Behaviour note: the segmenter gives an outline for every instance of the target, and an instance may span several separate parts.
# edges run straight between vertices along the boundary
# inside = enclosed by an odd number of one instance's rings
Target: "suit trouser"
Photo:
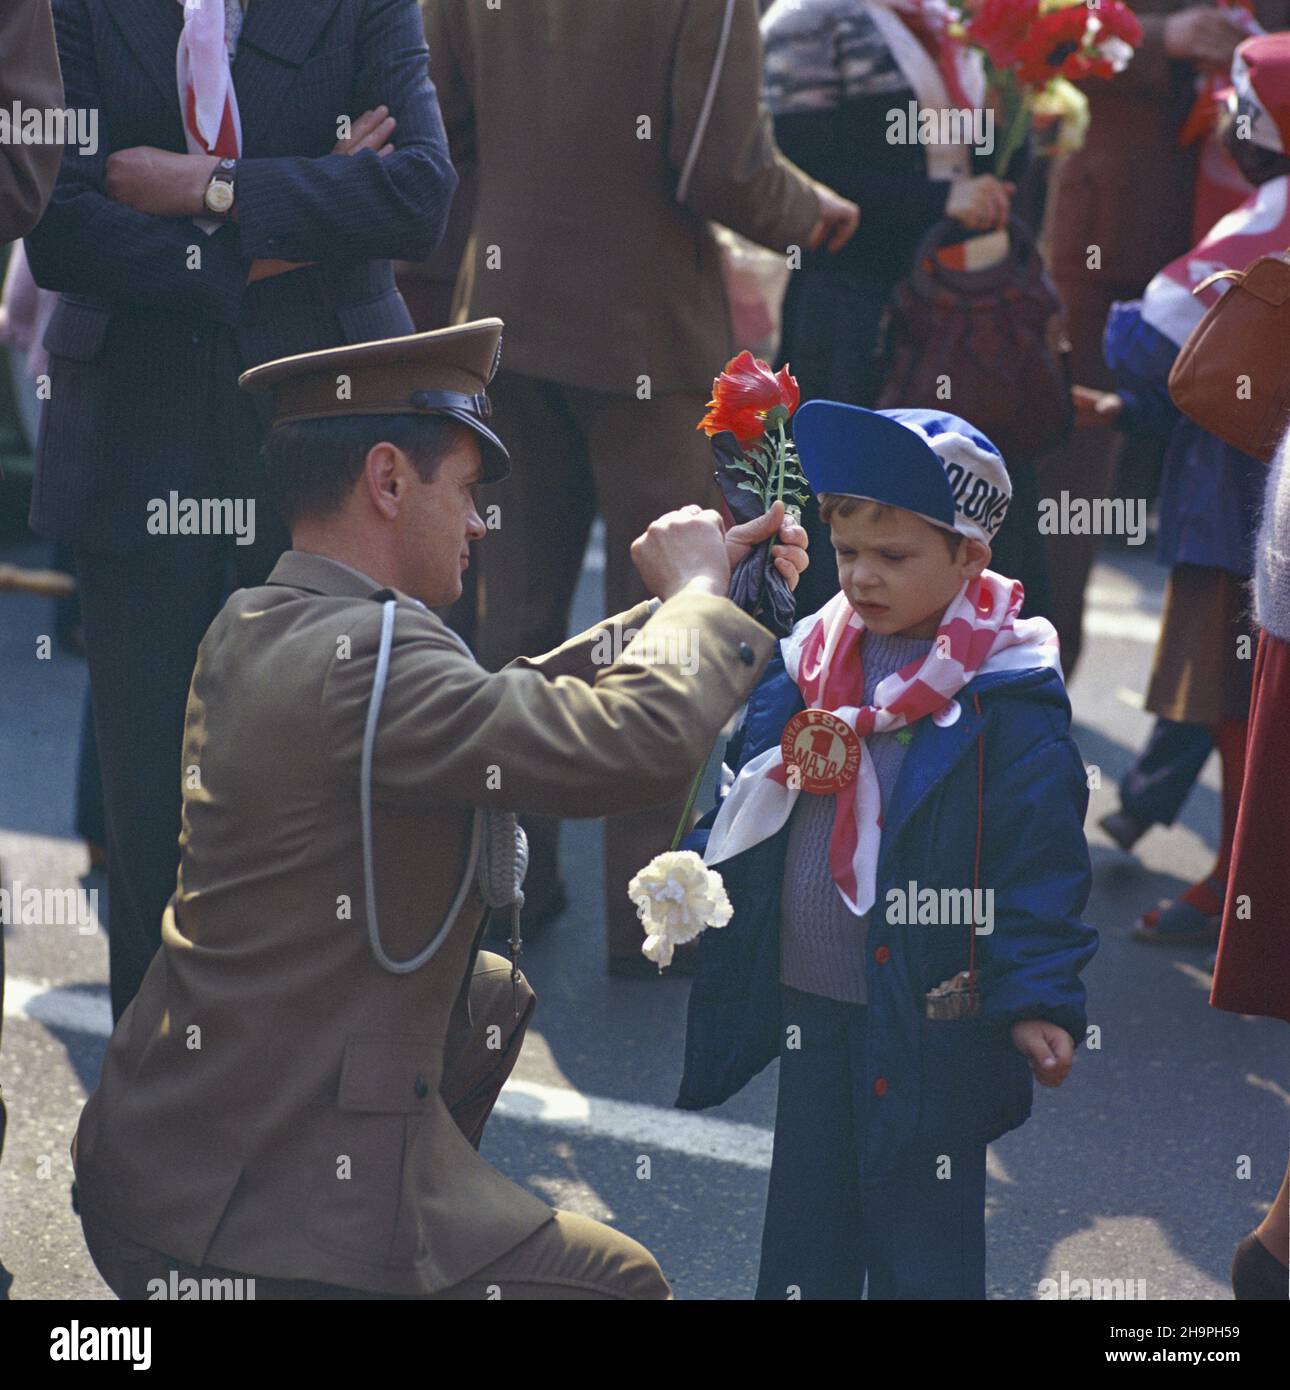
[[[477,655],[493,671],[520,655],[537,655],[559,645],[567,635],[571,608],[594,515],[599,511],[606,526],[605,610],[612,615],[650,597],[630,559],[629,546],[657,516],[690,503],[717,508],[720,504],[707,437],[696,429],[707,399],[701,393],[670,393],[647,400],[596,392],[501,372],[490,388],[495,426],[513,456],[511,476],[480,494],[485,508],[498,504],[500,524],[481,545],[481,592]],[[627,882],[655,854],[667,848],[684,803],[683,797],[667,806],[606,818],[605,890],[609,956],[638,958],[642,939],[638,918],[626,892]],[[557,879],[558,819],[525,816],[530,849],[528,896],[535,903]]]
[[[1077,429],[1038,462],[1042,497],[1058,498],[1064,489],[1073,500],[1113,497],[1120,451],[1120,438],[1114,430]],[[1086,585],[1101,539],[1093,534],[1046,535],[1052,622],[1058,631],[1064,675],[1068,683],[1080,656]],[[1105,365],[1101,346],[1107,315],[1113,301],[1134,298],[1141,287],[1080,281],[1058,281],[1057,286],[1065,311],[1067,330],[1072,345],[1071,368],[1075,383],[1104,390],[1114,390],[1114,380]]]
[[[983,1299],[985,1295],[985,1145],[968,1145],[941,1152],[913,1152],[890,1180],[860,1186],[858,1165],[865,1132],[882,1100],[868,1096],[864,1063],[865,1006],[845,1003],[783,987],[783,1036],[774,1142],[757,1299],[859,1299],[867,1276],[869,1299]],[[800,1047],[788,1047],[790,1026],[800,1027]]]
[[[113,1018],[117,1021],[133,998],[160,943],[161,915],[176,885],[181,809],[181,760],[186,702],[198,645],[232,587],[262,584],[289,540],[277,519],[258,509],[254,543],[240,547],[231,536],[157,536],[143,549],[118,554],[78,548],[76,555],[94,722],[100,764],[108,853],[110,983]]]
[[[1182,723],[1158,716],[1145,746],[1120,784],[1120,808],[1144,826],[1157,824],[1172,825],[1215,745],[1210,726]]]
[[[655,1260],[643,1246],[609,1226],[563,1210],[516,1247],[460,1283],[430,1295],[392,1295],[310,1281],[262,1278],[250,1272],[187,1264],[121,1235],[102,1214],[82,1209],[82,1222],[89,1251],[104,1280],[122,1300],[148,1300],[150,1280],[167,1282],[172,1269],[179,1279],[254,1279],[255,1299],[427,1300],[511,1299],[612,1300],[669,1299],[672,1293]],[[515,1016],[509,963],[497,954],[481,951],[477,956],[470,988],[470,1022],[456,1011],[446,1038],[441,1095],[465,1137],[478,1149],[486,1121],[518,1057],[537,998],[525,979],[519,986],[520,1017]],[[497,1026],[504,1043],[500,1049],[485,1046],[488,1028]]]

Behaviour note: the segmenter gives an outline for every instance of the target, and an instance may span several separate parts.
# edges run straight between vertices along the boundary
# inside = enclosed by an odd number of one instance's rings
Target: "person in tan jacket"
[[[720,507],[708,441],[697,429],[713,379],[738,349],[711,223],[716,221],[796,262],[791,248],[838,250],[856,230],[857,207],[808,177],[777,150],[761,98],[762,64],[756,0],[507,0],[497,8],[471,0],[434,0],[423,5],[431,68],[455,164],[476,167],[476,210],[456,289],[456,319],[496,315],[507,323],[507,361],[493,392],[499,427],[517,452],[515,473],[495,491],[499,522],[478,575],[477,651],[490,670],[563,640],[594,516],[605,521],[605,606],[613,612],[639,602],[645,593],[628,557],[630,543],[659,512],[683,503]],[[636,951],[637,922],[625,888],[637,869],[668,844],[680,803],[607,820],[604,909],[610,970],[658,977]],[[526,817],[533,858],[528,916],[554,918],[566,902],[557,869],[557,825]]]
[[[489,426],[487,393],[503,325],[493,319],[401,339],[305,354],[251,370],[242,385],[273,398],[266,461],[272,491],[293,538],[265,585],[235,592],[201,641],[186,714],[180,874],[162,923],[162,945],[109,1043],[99,1087],[83,1109],[73,1149],[86,1242],[104,1279],[121,1298],[163,1297],[176,1278],[254,1279],[254,1298],[665,1298],[671,1291],[644,1247],[604,1225],[551,1207],[495,1171],[476,1151],[486,1118],[518,1054],[535,996],[503,958],[478,949],[486,917],[477,842],[510,844],[507,811],[588,817],[673,797],[761,674],[776,641],[725,596],[732,562],[782,524],[781,509],[723,535],[719,516],[692,506],[656,519],[633,544],[633,557],[655,599],[606,620],[547,654],[489,674],[428,606],[453,601],[473,542],[485,537],[474,488],[506,476],[507,452]],[[790,584],[805,565],[804,532],[784,523],[776,553]]]
[[[8,0],[0,9],[0,110],[10,125],[16,107],[20,114],[33,111],[42,113],[63,107],[64,92],[49,0]],[[6,140],[0,142],[0,248],[30,232],[40,218],[52,193],[64,148],[60,142],[28,143],[12,130]]]

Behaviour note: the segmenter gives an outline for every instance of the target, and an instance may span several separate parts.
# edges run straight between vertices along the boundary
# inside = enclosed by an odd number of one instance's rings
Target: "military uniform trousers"
[[[584,1300],[669,1299],[672,1292],[656,1262],[642,1245],[608,1226],[570,1212],[556,1211],[552,1219],[513,1249],[461,1283],[428,1296],[424,1300],[553,1299]],[[478,1149],[483,1130],[497,1098],[518,1057],[537,998],[524,979],[519,986],[519,1018],[515,1016],[509,963],[498,955],[481,951],[476,959],[470,994],[471,1023],[448,1031],[441,1093],[462,1133]],[[113,1228],[110,1212],[82,1210],[82,1223],[89,1251],[106,1284],[123,1300],[148,1300],[154,1279],[168,1287],[171,1270],[179,1280],[253,1280],[255,1299],[345,1300],[416,1299],[411,1295],[391,1295],[328,1284],[257,1277],[254,1272],[190,1265],[132,1240]],[[493,1024],[500,1028],[504,1046],[488,1050],[483,1039]]]
[[[756,1298],[859,1300],[868,1280],[868,1299],[983,1299],[985,1295],[985,1145],[970,1145],[940,1153],[912,1152],[900,1173],[885,1182],[859,1184],[861,1142],[875,1099],[867,1093],[864,1062],[865,1007],[782,987],[784,1024],[773,1154]],[[788,1047],[791,1025],[798,1025],[800,1046]]]
[[[598,510],[605,523],[604,612],[619,613],[650,597],[630,559],[630,544],[658,516],[691,503],[716,509],[721,505],[708,438],[696,428],[705,410],[705,393],[667,393],[645,400],[574,387],[501,371],[490,388],[494,427],[506,441],[512,457],[512,475],[480,495],[485,507],[497,504],[499,524],[473,553],[482,560],[477,655],[484,666],[495,671],[516,657],[549,651],[564,641],[592,523]],[[667,849],[685,800],[612,818],[605,821],[605,913],[609,958],[642,964],[640,923],[625,890],[632,876],[656,854]],[[557,881],[558,821],[544,817],[521,817],[531,844],[527,899],[537,905]]]

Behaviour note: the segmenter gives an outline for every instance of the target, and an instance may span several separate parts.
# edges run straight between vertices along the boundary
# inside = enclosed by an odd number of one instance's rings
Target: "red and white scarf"
[[[1216,270],[1243,270],[1258,257],[1284,250],[1290,242],[1290,176],[1282,175],[1259,186],[1240,206],[1220,219],[1194,248],[1165,267],[1152,278],[1143,296],[1141,318],[1180,347],[1207,310],[1230,286],[1231,280],[1218,280],[1196,296],[1192,289]]]
[[[241,126],[229,59],[225,0],[177,0],[184,8],[184,23],[177,50],[177,78],[180,105],[189,154],[240,158],[242,146]]]
[[[861,916],[873,906],[882,821],[880,786],[865,740],[870,733],[894,731],[946,709],[955,694],[977,674],[1007,670],[1060,669],[1057,632],[1045,618],[1017,619],[1024,595],[1022,584],[987,570],[978,578],[967,582],[947,608],[928,654],[882,679],[874,693],[874,703],[862,707],[854,703],[865,687],[861,648],[865,625],[842,592],[797,624],[780,645],[785,665],[809,708],[825,708],[846,722],[861,739],[860,767],[855,781],[838,793],[828,859],[834,883],[850,911]],[[703,857],[710,866],[731,858],[777,833],[788,819],[801,789],[791,786],[779,743],[748,761],[719,807]]]

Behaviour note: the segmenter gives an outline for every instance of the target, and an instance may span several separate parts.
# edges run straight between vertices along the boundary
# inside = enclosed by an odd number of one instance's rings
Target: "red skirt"
[[[1233,1012],[1290,1020],[1290,810],[1290,645],[1263,632],[1260,636],[1254,667],[1245,770],[1211,1000],[1213,1006]]]

